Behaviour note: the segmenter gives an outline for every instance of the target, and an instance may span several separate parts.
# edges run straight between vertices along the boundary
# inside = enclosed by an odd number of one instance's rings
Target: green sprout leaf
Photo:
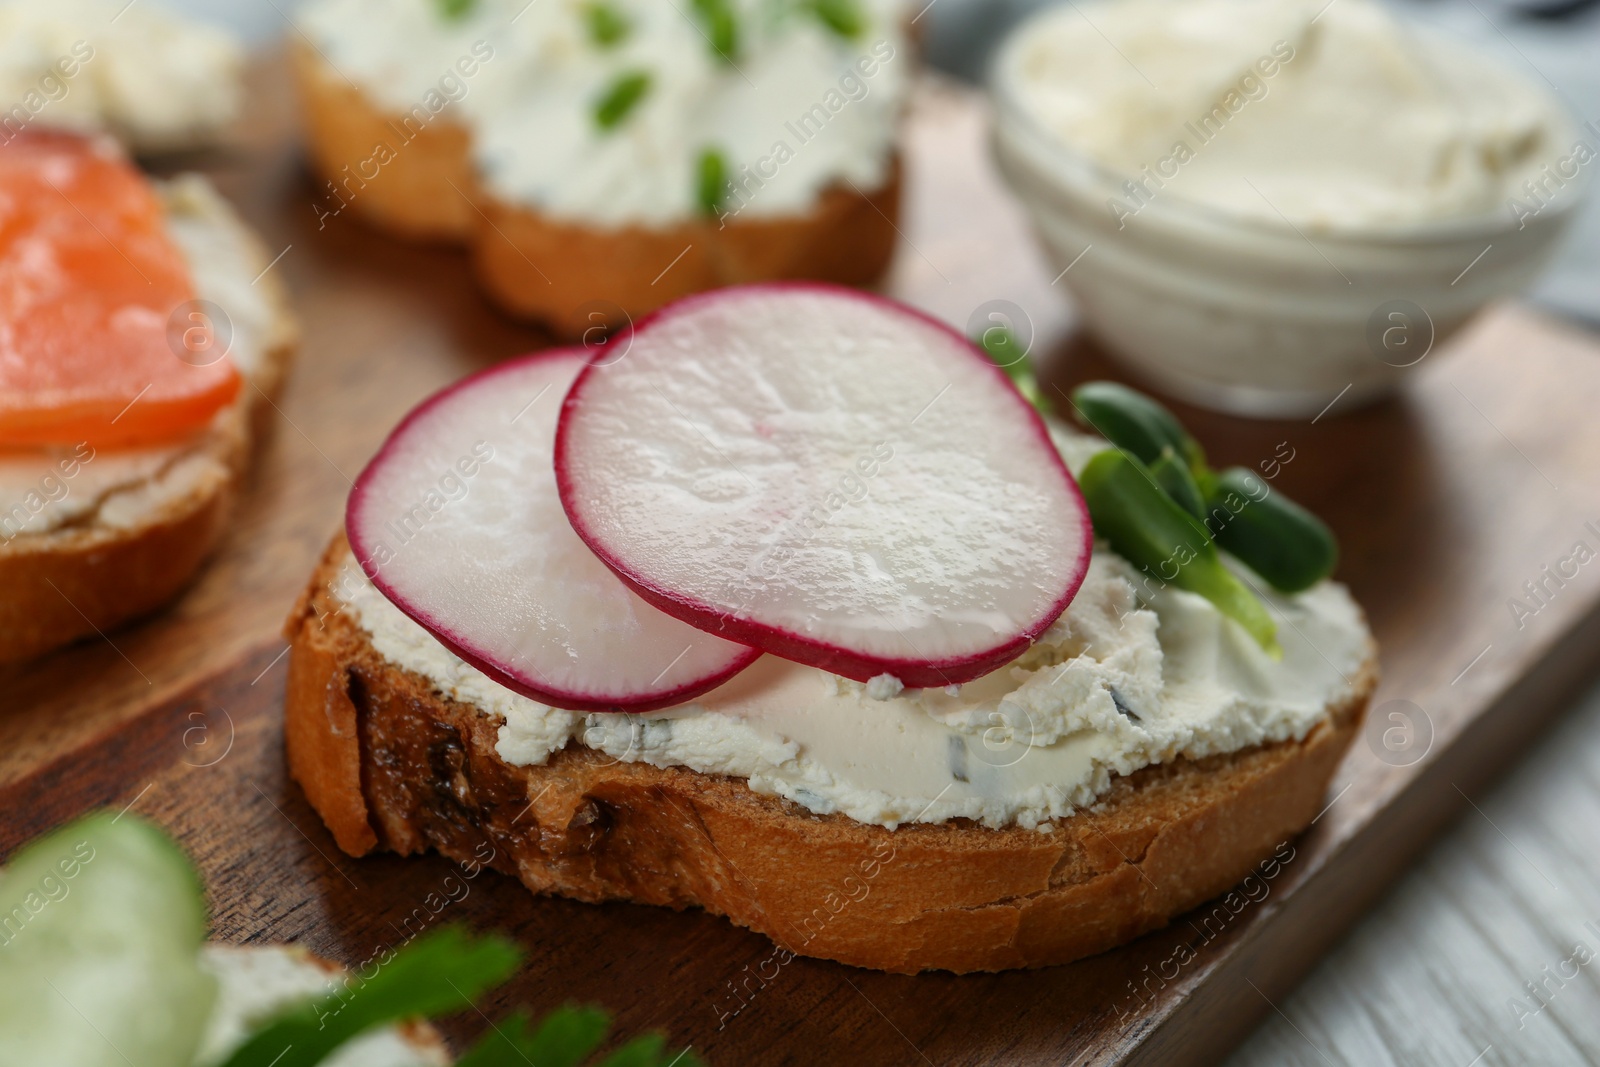
[[[1109,448],[1094,455],[1077,478],[1096,531],[1107,540],[1113,550],[1152,577],[1206,597],[1224,615],[1237,621],[1273,659],[1282,659],[1274,623],[1261,600],[1223,564],[1220,553],[1205,527],[1160,487],[1147,467],[1133,454],[1118,448]]]
[[[642,71],[631,71],[620,75],[609,86],[595,106],[595,121],[602,130],[609,131],[619,126],[647,94],[651,85],[650,73]]]
[[[697,197],[700,208],[706,215],[717,216],[730,188],[727,163],[724,156],[717,149],[706,149],[699,156],[697,172]]]
[[[846,39],[857,39],[866,29],[866,21],[856,0],[811,0],[806,6],[822,23],[839,36]]]
[[[611,48],[621,43],[631,32],[632,24],[622,12],[609,4],[601,2],[594,2],[586,5],[582,11],[591,41],[601,48]]]
[[[514,944],[498,936],[476,937],[455,926],[446,926],[405,946],[365,981],[355,975],[338,991],[291,1009],[257,1032],[228,1059],[223,1067],[313,1067],[342,1044],[372,1029],[408,1019],[449,1014],[472,1006],[475,997],[505,980],[516,969],[521,956]]]
[[[477,0],[435,0],[440,14],[447,20],[458,21],[467,16],[475,8]]]
[[[978,337],[978,344],[994,363],[1003,370],[1026,400],[1042,414],[1048,414],[1048,407],[1026,351],[1006,326],[996,324],[988,327]]]
[[[730,0],[693,0],[693,7],[701,22],[710,47],[715,56],[730,64],[737,62],[740,36],[737,17]]]

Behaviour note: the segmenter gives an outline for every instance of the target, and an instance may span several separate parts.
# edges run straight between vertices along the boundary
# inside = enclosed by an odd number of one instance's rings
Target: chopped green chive
[[[647,94],[651,84],[651,76],[645,71],[631,71],[618,76],[607,89],[595,106],[594,116],[597,124],[602,130],[612,130],[623,121]]]
[[[852,39],[859,37],[865,29],[866,21],[856,0],[810,0],[806,7],[831,30],[843,38]]]
[[[693,7],[703,24],[703,28],[714,54],[731,65],[737,60],[739,40],[739,28],[731,0],[693,0]]]
[[[625,15],[616,8],[606,3],[596,2],[585,5],[583,13],[591,41],[601,48],[607,48],[617,45],[625,39],[632,29],[632,25]]]
[[[707,149],[701,153],[698,163],[697,184],[698,201],[703,212],[711,216],[717,216],[729,190],[728,170],[724,156],[717,149]]]
[[[436,0],[437,7],[441,15],[448,20],[458,20],[468,15],[476,5],[476,0]]]

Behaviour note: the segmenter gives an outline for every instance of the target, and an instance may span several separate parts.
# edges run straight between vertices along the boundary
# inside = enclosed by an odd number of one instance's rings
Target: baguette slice
[[[503,202],[479,189],[470,156],[470,134],[444,112],[431,116],[420,106],[409,116],[389,114],[304,44],[295,50],[294,70],[306,113],[311,158],[319,175],[332,186],[323,210],[348,209],[375,226],[411,240],[458,240],[471,245],[476,272],[492,300],[512,314],[540,321],[562,338],[577,338],[599,324],[586,305],[603,303],[603,326],[619,327],[687,294],[727,285],[785,279],[810,279],[857,286],[874,284],[887,270],[895,247],[902,170],[897,158],[881,188],[863,194],[847,186],[832,186],[807,213],[781,217],[733,216],[725,222],[697,218],[666,228],[599,228],[552,218],[525,206]]]
[[[315,170],[329,185],[319,192],[323,211],[338,213],[347,204],[351,212],[374,225],[409,240],[463,242],[470,240],[478,217],[471,198],[475,184],[468,131],[444,114],[433,115],[421,104],[409,115],[390,115],[332,68],[303,41],[292,49],[292,66],[304,109],[309,150]]]
[[[253,1028],[302,997],[320,995],[335,989],[347,976],[346,969],[294,945],[254,945],[236,946],[212,943],[203,948],[203,963],[218,980],[218,997],[197,1062],[204,1067],[223,1061],[248,1035]],[[357,1067],[380,1064],[384,1067],[446,1067],[454,1061],[439,1031],[423,1020],[377,1029],[339,1048],[323,1062],[324,1067]]]
[[[774,217],[699,218],[665,228],[626,227],[603,230],[553,218],[482,193],[473,249],[474,266],[484,288],[497,304],[512,314],[538,320],[560,336],[575,339],[597,324],[589,311],[598,310],[610,328],[621,327],[687,295],[724,286],[776,280],[808,279],[862,287],[878,282],[888,268],[894,250],[901,184],[899,159],[894,160],[883,187],[866,194],[842,186],[831,186],[805,215]],[[585,307],[593,302],[610,306],[599,309]]]
[[[191,175],[161,186],[170,229],[191,264],[198,296],[231,311],[235,333],[233,352],[246,382],[237,399],[189,440],[168,446],[131,450],[102,449],[72,477],[56,480],[67,495],[52,504],[56,518],[46,524],[26,500],[55,468],[49,452],[0,452],[0,524],[0,569],[0,664],[23,660],[154,611],[178,595],[220,541],[256,440],[262,432],[298,341],[283,283],[271,272],[255,280],[271,258],[222,197],[203,179]],[[266,313],[260,322],[246,322],[240,311],[256,292]]]
[[[1231,887],[1315,817],[1334,769],[1356,732],[1376,681],[1375,651],[1370,651],[1351,694],[1303,738],[1200,760],[1181,759],[1118,778],[1101,802],[1044,832],[1015,828],[992,830],[966,821],[885,829],[837,815],[819,816],[782,799],[755,793],[742,780],[612,759],[572,745],[537,767],[510,766],[495,753],[499,720],[441,694],[427,680],[384,659],[330,591],[350,552],[342,535],[335,539],[285,627],[291,646],[286,712],[288,767],[345,852],[358,856],[379,849],[410,855],[432,849],[461,862],[492,840],[498,867],[533,890],[589,901],[628,900],[677,908],[700,907],[771,937],[785,951],[886,971],[990,971],[1064,963],[1126,942]]]

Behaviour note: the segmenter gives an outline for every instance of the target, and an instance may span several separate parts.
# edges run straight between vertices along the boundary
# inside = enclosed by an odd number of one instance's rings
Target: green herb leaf
[[[1271,489],[1259,475],[1245,468],[1228,468],[1217,474],[1207,495],[1209,512],[1205,520],[1219,545],[1251,568],[1277,590],[1288,593],[1302,592],[1331,575],[1338,561],[1338,545],[1333,533],[1320,519],[1282,493]]]
[[[1201,489],[1188,466],[1169,445],[1161,453],[1156,460],[1148,465],[1152,475],[1160,487],[1177,503],[1195,517],[1203,519],[1206,511],[1206,503]]]
[[[866,21],[856,0],[811,0],[807,6],[812,13],[830,29],[843,38],[854,39],[860,36],[866,28]]]
[[[1223,614],[1239,623],[1274,660],[1282,657],[1274,623],[1263,604],[1242,581],[1223,565],[1220,554],[1205,528],[1160,488],[1148,468],[1129,452],[1114,447],[1095,454],[1077,477],[1096,531],[1108,541],[1112,549],[1157,582],[1170,583],[1205,597]]]
[[[1130,452],[1145,464],[1154,463],[1165,448],[1170,447],[1188,463],[1197,481],[1204,482],[1205,460],[1203,451],[1178,420],[1164,407],[1152,399],[1128,387],[1110,381],[1095,381],[1082,384],[1071,395],[1076,420],[1117,446]]]
[[[1048,414],[1048,407],[1026,351],[1006,326],[995,324],[985,329],[978,339],[979,345],[994,363],[1003,370],[1026,400],[1037,410],[1043,414]]]
[[[630,71],[618,76],[607,89],[595,106],[595,121],[602,130],[611,130],[618,126],[640,102],[648,92],[651,85],[651,75],[646,71]]]
[[[528,1062],[543,1067],[575,1067],[591,1055],[604,1039],[610,1025],[610,1015],[598,1008],[569,1006],[552,1011],[535,1030],[527,1013],[520,1011],[503,1021],[482,1037],[457,1063],[457,1067],[524,1067]]]
[[[666,1067],[670,1063],[672,1067],[701,1067],[700,1061],[686,1050],[674,1057],[669,1057],[665,1045],[665,1038],[659,1034],[652,1033],[640,1036],[609,1055],[600,1063],[599,1067]]]
[[[446,926],[405,946],[365,981],[353,974],[343,989],[290,1010],[256,1033],[228,1059],[223,1067],[312,1067],[345,1042],[373,1028],[412,1018],[450,1014],[471,1006],[474,997],[504,981],[517,966],[521,955],[513,944],[498,936],[476,937],[455,926]]]
[[[435,0],[440,14],[447,20],[460,20],[470,13],[476,5],[477,0]]]
[[[693,0],[693,7],[701,22],[713,54],[729,64],[737,62],[740,36],[737,17],[730,0]]]
[[[610,48],[622,42],[631,32],[632,24],[624,14],[616,8],[603,2],[594,2],[586,5],[582,10],[591,41],[601,48]]]
[[[706,149],[699,157],[697,172],[697,198],[702,211],[708,216],[717,216],[730,188],[727,165],[724,157],[717,149]]]
[[[520,1011],[497,1025],[456,1062],[459,1067],[570,1067],[585,1063],[605,1038],[610,1026],[610,1015],[599,1008],[567,1005],[549,1014],[535,1029],[526,1013]],[[704,1067],[688,1048],[668,1057],[663,1036],[646,1033],[607,1056],[598,1067]]]

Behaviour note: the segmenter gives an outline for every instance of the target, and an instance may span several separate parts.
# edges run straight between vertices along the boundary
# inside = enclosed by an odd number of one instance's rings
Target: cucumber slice
[[[199,954],[208,922],[199,878],[183,852],[158,829],[131,816],[98,815],[61,828],[18,851],[0,881],[0,1067],[36,1067],[71,1064],[75,1067],[190,1067],[214,1002],[215,980],[200,969]]]

